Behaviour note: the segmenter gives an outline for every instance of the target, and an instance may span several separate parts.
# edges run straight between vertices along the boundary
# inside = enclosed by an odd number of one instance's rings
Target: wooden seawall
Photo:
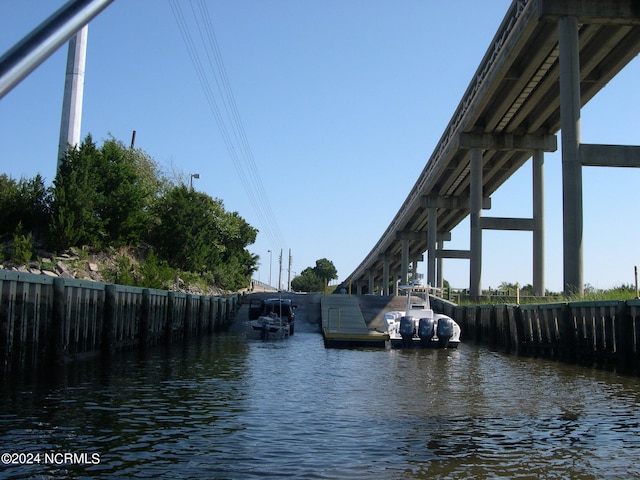
[[[9,271],[0,271],[0,377],[27,368],[34,368],[47,364],[61,364],[85,357],[112,353],[117,350],[152,344],[162,339],[173,340],[211,333],[228,327],[240,302],[239,294],[226,297],[202,296],[159,290],[99,283]]]
[[[628,373],[640,373],[640,300],[576,302],[528,305],[503,305],[457,306],[445,300],[432,298],[433,309],[453,317],[461,326],[463,342],[474,341],[505,352],[571,361],[587,362],[614,367]]]

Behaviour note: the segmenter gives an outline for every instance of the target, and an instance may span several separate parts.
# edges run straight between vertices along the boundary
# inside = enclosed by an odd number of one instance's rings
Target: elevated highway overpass
[[[467,258],[470,262],[470,295],[481,295],[482,229],[531,231],[533,236],[533,286],[538,295],[544,295],[544,153],[561,147],[563,196],[563,265],[565,293],[583,293],[582,245],[582,166],[640,167],[640,146],[584,145],[580,140],[580,109],[640,52],[640,2],[636,0],[514,0],[510,7],[450,121],[416,182],[396,215],[371,251],[345,281],[362,292],[381,291],[387,295],[397,280],[408,282],[409,265],[427,256],[427,281],[434,286],[443,284],[442,258]],[[530,218],[499,218],[483,216],[482,210],[491,208],[491,195],[530,158],[532,158],[533,212]],[[470,214],[470,250],[446,250],[443,243],[452,238],[450,232]],[[562,130],[562,143],[558,145],[556,134]]]

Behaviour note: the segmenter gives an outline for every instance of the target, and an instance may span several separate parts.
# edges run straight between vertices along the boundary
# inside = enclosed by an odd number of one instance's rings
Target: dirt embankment
[[[123,247],[117,250],[113,249],[106,251],[95,251],[72,248],[58,255],[41,250],[37,252],[37,260],[20,265],[9,261],[0,262],[0,269],[24,272],[52,277],[72,278],[103,283],[117,282],[118,273],[128,265],[130,275],[135,278],[138,266],[142,263],[145,255],[144,248]],[[205,288],[201,285],[187,283],[178,276],[168,290],[199,295],[223,295],[228,292],[213,286]],[[4,252],[0,252],[0,258],[10,256],[12,246],[5,245]]]

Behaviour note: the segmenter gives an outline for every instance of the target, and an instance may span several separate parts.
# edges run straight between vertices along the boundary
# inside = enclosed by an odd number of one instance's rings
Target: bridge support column
[[[401,278],[401,271],[399,272],[397,271],[393,273],[391,278],[392,282],[392,295],[397,296],[399,293],[398,285]]]
[[[383,261],[383,283],[382,287],[384,296],[388,296],[389,294],[389,287],[390,277],[389,279],[390,273],[389,275],[390,262],[388,258],[384,258]]]
[[[438,255],[437,262],[437,281],[436,285],[437,287],[442,289],[444,287],[443,284],[443,258],[439,256]],[[437,250],[443,250],[444,248],[444,242],[445,241],[441,240],[437,242]]]
[[[580,78],[578,28],[577,17],[560,17],[558,26],[559,44],[561,137],[562,141],[563,226],[563,259],[564,291],[565,295],[583,295],[583,216],[582,193],[582,167],[579,153],[580,137]]]
[[[428,207],[428,215],[427,238],[428,251],[427,274],[427,282],[429,285],[436,286],[436,259],[437,237],[437,207]]]
[[[369,271],[368,282],[368,292],[369,294],[373,294],[374,292],[374,273],[371,269],[371,271]]]
[[[535,150],[533,154],[533,170],[532,174],[533,180],[533,282],[534,294],[537,296],[545,296],[544,267],[544,152],[541,150]]]
[[[408,239],[404,238],[400,241],[402,242],[401,247],[401,270],[400,275],[401,275],[400,279],[402,285],[406,285],[408,282],[408,276],[409,254],[409,243]]]
[[[483,186],[482,179],[482,156],[483,152],[481,148],[471,148],[470,171],[470,296],[480,296],[482,292],[481,287],[482,251],[482,227],[481,223]]]

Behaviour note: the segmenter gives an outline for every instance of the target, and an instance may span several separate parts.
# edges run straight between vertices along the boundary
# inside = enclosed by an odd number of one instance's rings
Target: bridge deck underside
[[[371,270],[377,282],[382,278],[383,258],[389,258],[391,272],[400,271],[402,245],[396,232],[421,232],[409,241],[410,261],[427,250],[427,235],[428,209],[421,205],[421,197],[432,196],[469,198],[470,149],[460,143],[460,133],[522,136],[527,135],[542,136],[556,134],[560,128],[560,109],[558,19],[563,9],[579,14],[589,2],[545,0],[523,2],[515,0],[512,4],[454,115],[420,176],[396,216],[371,252],[348,279],[352,281],[367,282]],[[582,107],[640,52],[640,23],[638,13],[625,12],[624,7],[628,2],[610,0],[597,5],[598,13],[605,13],[604,17],[578,15],[581,100]],[[531,157],[533,151],[498,147],[483,151],[483,196],[490,196]],[[437,208],[438,232],[449,232],[469,215],[468,201],[465,208]],[[622,10],[624,18],[617,17]]]

